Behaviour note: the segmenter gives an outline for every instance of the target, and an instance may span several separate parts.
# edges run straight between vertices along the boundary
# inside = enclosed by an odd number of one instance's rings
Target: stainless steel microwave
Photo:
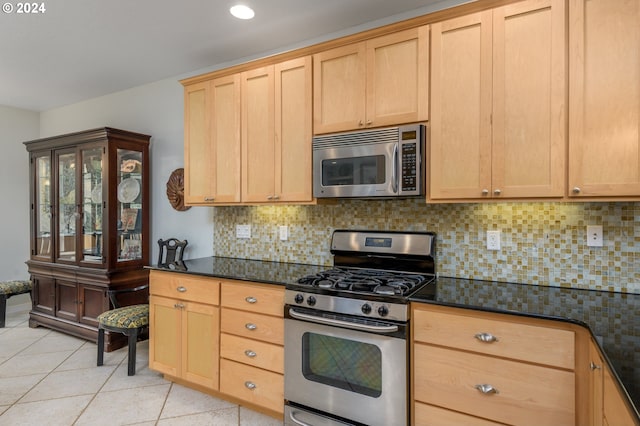
[[[423,195],[425,183],[424,151],[426,129],[422,123],[404,126],[322,135],[313,138],[313,194],[315,198],[386,197],[409,197]]]

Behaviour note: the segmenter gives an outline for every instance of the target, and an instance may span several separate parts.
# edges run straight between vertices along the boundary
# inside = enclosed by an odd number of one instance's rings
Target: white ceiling
[[[171,77],[185,77],[280,51],[284,48],[300,47],[328,39],[328,35],[344,35],[463,3],[469,0],[244,0],[39,0],[38,4],[44,4],[46,12],[37,14],[24,14],[0,12],[0,105],[42,111]],[[235,3],[248,4],[256,10],[256,17],[249,22],[233,18],[227,11]],[[3,4],[9,3],[16,6],[18,1],[3,0]]]

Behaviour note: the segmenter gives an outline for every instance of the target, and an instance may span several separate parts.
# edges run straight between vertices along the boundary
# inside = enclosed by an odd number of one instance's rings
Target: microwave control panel
[[[400,168],[401,172],[400,181],[400,193],[404,195],[420,194],[422,189],[421,186],[421,154],[422,148],[421,143],[422,137],[420,129],[409,130],[401,131],[400,144]]]

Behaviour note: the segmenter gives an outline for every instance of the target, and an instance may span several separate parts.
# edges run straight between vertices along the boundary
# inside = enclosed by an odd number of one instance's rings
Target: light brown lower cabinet
[[[631,409],[625,402],[625,398],[617,384],[608,366],[594,341],[590,339],[589,344],[590,401],[591,421],[591,426],[638,426],[640,423],[632,414]]]
[[[414,420],[416,425],[447,424],[467,424],[552,425],[576,425],[575,333],[571,330],[563,330],[552,326],[546,327],[543,322],[520,317],[424,304],[412,304],[413,331],[412,346],[412,376]],[[552,353],[543,353],[550,347]],[[542,354],[536,361],[536,353]]]
[[[220,391],[257,406],[281,415],[284,407],[284,320],[283,316],[284,298],[284,288],[278,286],[232,281],[223,281],[221,287],[221,310]]]
[[[166,378],[255,409],[277,418],[282,418],[284,397],[284,321],[283,317],[284,287],[239,281],[235,281],[153,270],[150,276],[150,339],[149,364],[151,369],[165,374]]]

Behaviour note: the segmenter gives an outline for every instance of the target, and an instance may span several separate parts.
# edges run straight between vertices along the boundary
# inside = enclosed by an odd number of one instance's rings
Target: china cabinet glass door
[[[143,157],[142,152],[133,150],[117,149],[117,212],[119,213],[117,246],[118,262],[141,259],[143,255],[142,251],[143,225],[142,220],[143,202],[142,185]]]
[[[103,264],[105,260],[102,233],[103,216],[106,205],[106,200],[104,199],[103,180],[103,152],[104,150],[101,146],[88,149],[84,149],[80,152],[82,168],[81,179],[82,201],[82,237],[80,241],[82,257],[82,261],[86,262]]]
[[[76,228],[79,216],[79,204],[76,197],[76,154],[75,151],[67,153],[60,153],[56,155],[57,160],[58,180],[58,192],[57,196],[58,202],[57,229],[58,237],[57,251],[59,260],[75,262],[76,258]]]
[[[44,155],[39,155],[34,158],[35,178],[35,191],[34,222],[35,234],[34,255],[45,260],[52,260],[52,243],[51,238],[52,216],[52,211],[53,207],[51,197],[51,182],[52,178],[51,157],[50,152],[47,151]]]

